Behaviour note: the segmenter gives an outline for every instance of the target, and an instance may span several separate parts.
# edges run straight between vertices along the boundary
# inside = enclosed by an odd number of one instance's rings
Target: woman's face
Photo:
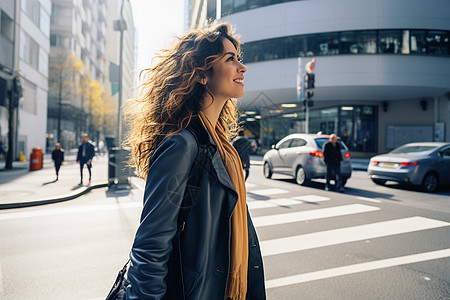
[[[224,103],[227,100],[231,98],[241,98],[244,94],[244,84],[243,82],[244,78],[243,74],[248,70],[238,59],[238,54],[232,42],[226,38],[223,38],[224,56],[214,63],[212,67],[213,70],[212,75],[207,77],[207,87],[214,97],[214,101],[218,100]]]

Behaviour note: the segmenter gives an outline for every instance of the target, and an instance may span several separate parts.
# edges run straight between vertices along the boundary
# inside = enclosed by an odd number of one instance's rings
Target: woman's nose
[[[247,70],[247,68],[243,63],[239,62],[240,64],[240,68],[239,72],[245,73]]]

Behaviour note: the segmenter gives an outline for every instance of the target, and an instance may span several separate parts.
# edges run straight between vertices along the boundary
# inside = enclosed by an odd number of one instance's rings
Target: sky
[[[151,60],[154,56],[156,52],[163,48],[168,46],[174,40],[174,36],[180,36],[184,31],[184,4],[185,0],[130,0],[133,12],[134,21],[137,32],[137,70],[139,71],[150,66]]]

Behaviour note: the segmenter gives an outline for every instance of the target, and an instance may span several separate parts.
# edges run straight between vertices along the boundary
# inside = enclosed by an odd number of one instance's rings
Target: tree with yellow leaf
[[[57,141],[61,142],[61,118],[63,102],[72,102],[73,98],[76,97],[75,77],[78,71],[79,65],[74,54],[70,54],[68,51],[64,51],[58,54],[60,55],[50,57],[49,64],[49,85],[50,89],[49,96],[52,98],[57,100],[57,119]]]

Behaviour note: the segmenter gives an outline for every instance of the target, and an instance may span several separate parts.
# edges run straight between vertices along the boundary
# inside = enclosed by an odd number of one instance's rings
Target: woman
[[[64,151],[61,147],[61,145],[60,143],[56,143],[55,148],[52,153],[52,159],[54,162],[55,169],[56,173],[56,177],[55,181],[58,181],[60,166],[61,168],[62,163],[64,160]]]
[[[186,299],[265,299],[264,276],[259,244],[246,204],[245,180],[239,156],[228,141],[237,127],[237,109],[234,98],[243,97],[245,66],[238,61],[240,45],[227,24],[221,24],[199,31],[189,31],[169,49],[163,50],[156,65],[147,71],[140,98],[135,101],[134,112],[130,114],[132,126],[129,142],[138,174],[146,179],[143,211],[130,256],[131,262],[128,277],[127,299],[181,299],[170,295],[180,285]],[[211,167],[204,171],[200,181],[200,195],[189,210],[184,228],[181,233],[179,242],[181,267],[178,271],[180,276],[167,276],[174,239],[177,233],[177,219],[182,203],[187,180],[200,146],[203,142],[208,150],[208,157]]]

